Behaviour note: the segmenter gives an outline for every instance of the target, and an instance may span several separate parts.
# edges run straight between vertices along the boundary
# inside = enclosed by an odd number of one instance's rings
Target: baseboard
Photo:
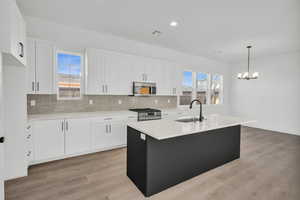
[[[50,162],[58,160],[62,160],[63,159],[75,157],[79,156],[86,155],[94,153],[106,151],[115,149],[122,148],[127,146],[125,143],[124,145],[120,145],[111,147],[103,148],[98,148],[91,150],[74,154],[65,155],[52,158],[48,159],[41,160],[37,160],[29,162],[28,167],[31,166],[44,163]]]
[[[287,130],[281,130],[269,128],[261,127],[253,125],[247,125],[245,126],[244,124],[244,127],[248,127],[253,128],[264,130],[271,131],[283,134],[287,134],[291,135],[300,136],[300,130],[299,133],[292,132]]]

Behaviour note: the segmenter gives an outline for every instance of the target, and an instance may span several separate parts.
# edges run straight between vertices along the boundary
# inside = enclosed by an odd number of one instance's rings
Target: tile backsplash
[[[58,113],[81,112],[106,111],[125,110],[132,108],[144,108],[148,107],[155,108],[176,108],[177,104],[177,97],[171,96],[140,97],[129,96],[121,95],[85,95],[79,100],[57,100],[57,95],[31,94],[27,94],[27,114],[45,114]]]

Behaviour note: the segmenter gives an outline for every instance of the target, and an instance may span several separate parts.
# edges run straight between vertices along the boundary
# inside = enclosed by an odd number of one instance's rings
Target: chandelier
[[[247,46],[248,52],[248,68],[247,72],[238,73],[237,77],[239,78],[237,79],[246,80],[257,79],[259,77],[259,73],[257,72],[250,73],[250,50],[252,46]]]

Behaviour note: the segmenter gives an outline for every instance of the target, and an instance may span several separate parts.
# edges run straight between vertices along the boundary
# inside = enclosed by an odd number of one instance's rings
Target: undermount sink
[[[199,118],[182,118],[184,119],[179,119],[174,121],[187,123],[190,122],[199,122]]]

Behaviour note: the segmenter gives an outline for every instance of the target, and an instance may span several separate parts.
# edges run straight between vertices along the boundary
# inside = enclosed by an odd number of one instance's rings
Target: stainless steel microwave
[[[144,82],[133,82],[133,95],[136,96],[152,96],[156,95],[156,83]]]

